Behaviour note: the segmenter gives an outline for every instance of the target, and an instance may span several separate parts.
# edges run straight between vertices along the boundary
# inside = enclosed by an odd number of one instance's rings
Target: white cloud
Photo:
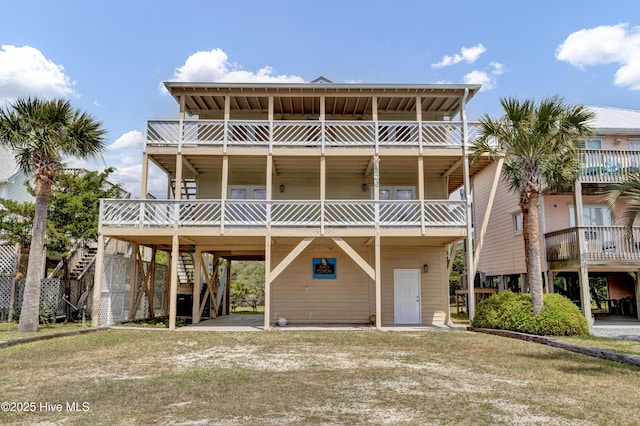
[[[491,62],[488,69],[483,71],[481,70],[474,70],[464,76],[462,81],[466,84],[481,84],[482,86],[480,90],[485,91],[495,89],[497,86],[497,76],[504,74],[504,65],[496,62]]]
[[[141,132],[136,130],[137,131],[131,131],[126,133],[121,136],[108,147],[109,150],[127,149],[134,148],[141,148],[143,145],[145,137]]]
[[[490,90],[495,88],[495,79],[490,75],[486,72],[478,70],[474,70],[467,74],[463,78],[463,82],[466,84],[481,84],[482,86],[481,90]]]
[[[576,67],[583,69],[588,66],[607,64],[617,64],[621,66],[615,74],[614,81],[616,85],[628,87],[634,90],[640,90],[640,27],[636,26],[631,28],[625,23],[608,26],[604,25],[589,29],[582,29],[569,35],[562,44],[556,48],[556,59],[567,62]]]
[[[189,56],[183,65],[175,70],[174,75],[169,81],[192,82],[274,82],[279,83],[292,82],[297,83],[305,81],[301,77],[293,75],[276,75],[274,70],[271,66],[266,66],[254,72],[244,70],[238,65],[229,62],[227,54],[218,48],[208,51],[199,51]],[[161,84],[161,91],[166,92],[165,86]]]
[[[37,49],[29,46],[17,47],[10,45],[2,45],[0,52],[0,101],[12,101],[20,97],[30,96],[47,98],[77,96],[73,88],[75,83],[64,73],[64,67],[55,63],[48,59]]]
[[[124,157],[119,165],[115,165],[115,170],[110,177],[111,181],[119,184],[127,191],[131,193],[133,197],[139,197],[140,195],[142,172],[142,164],[140,158]],[[148,177],[147,192],[159,198],[166,198],[167,182],[167,177],[165,173],[158,168],[151,162],[148,169]]]
[[[476,61],[487,49],[481,44],[477,45],[469,48],[463,47],[459,53],[452,56],[445,55],[441,61],[437,63],[431,64],[432,68],[442,68],[448,66],[454,65],[464,61],[468,63],[472,63]]]

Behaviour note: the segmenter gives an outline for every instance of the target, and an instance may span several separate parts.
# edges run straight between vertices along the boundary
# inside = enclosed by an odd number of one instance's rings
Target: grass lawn
[[[591,358],[538,344],[466,331],[401,332],[353,331],[287,331],[234,333],[147,331],[117,329],[14,346],[0,350],[0,394],[5,402],[35,402],[34,412],[1,412],[1,424],[176,424],[191,425],[278,424],[441,424],[482,425],[545,424],[564,425],[637,424],[640,414],[638,383],[640,368]],[[77,406],[79,411],[66,410]]]
[[[16,339],[23,337],[31,337],[35,335],[40,335],[64,332],[69,331],[73,331],[82,329],[82,325],[81,322],[69,323],[58,323],[39,326],[37,333],[24,333],[18,332],[18,322],[0,322],[0,341]],[[90,325],[90,320],[86,323]]]

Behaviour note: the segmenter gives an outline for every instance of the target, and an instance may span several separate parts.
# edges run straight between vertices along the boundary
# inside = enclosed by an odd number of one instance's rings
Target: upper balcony
[[[602,266],[630,264],[636,270],[640,257],[640,227],[633,227],[631,235],[628,235],[624,227],[614,226],[584,226],[564,229],[545,234],[546,251],[547,259],[551,267],[579,267],[580,255],[591,265]],[[581,254],[578,242],[578,232],[584,232],[584,246]]]
[[[614,150],[585,150],[580,150],[580,156],[582,167],[580,179],[581,183],[606,184],[615,184],[623,181],[630,175],[640,171],[640,151]]]
[[[270,152],[275,147],[291,147],[318,148],[324,152],[325,148],[346,147],[365,147],[369,148],[402,147],[426,148],[432,147],[458,148],[463,146],[463,123],[459,121],[356,121],[336,120],[322,121],[276,120],[272,121],[262,120],[249,121],[243,120],[154,120],[148,122],[146,146],[151,147],[223,147],[268,147]],[[477,137],[479,129],[478,123],[467,123],[467,137],[470,142]]]
[[[427,228],[452,228],[463,231],[466,224],[466,206],[464,201],[434,200],[378,201],[368,200],[162,200],[104,199],[100,203],[100,230],[105,233],[111,227],[116,234],[129,227],[134,233],[146,229],[194,229],[200,233],[204,227],[209,227],[211,232],[224,236],[225,230],[243,228],[245,233],[265,236],[267,229],[275,233],[279,229],[298,229],[305,233],[314,232],[321,235],[330,230],[356,229],[374,232],[376,228],[388,229],[397,232],[402,228],[424,235]]]

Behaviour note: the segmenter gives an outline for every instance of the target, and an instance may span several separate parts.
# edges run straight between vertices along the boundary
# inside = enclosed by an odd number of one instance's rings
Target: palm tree
[[[495,156],[504,155],[503,176],[512,192],[518,194],[520,207],[523,214],[523,234],[525,245],[528,279],[535,315],[542,311],[542,296],[543,290],[541,261],[540,220],[538,209],[540,196],[546,193],[566,189],[575,181],[580,168],[580,164],[575,143],[591,134],[591,129],[587,124],[595,115],[584,106],[571,106],[558,97],[545,98],[537,104],[531,99],[520,101],[514,98],[502,98],[501,103],[505,113],[499,119],[493,119],[486,115],[480,120],[481,136],[472,146],[472,157],[484,154]]]
[[[634,223],[639,216],[640,218],[640,173],[635,173],[626,180],[618,185],[608,193],[608,204],[613,217],[616,217],[616,202],[621,197],[628,197],[628,199],[622,218],[621,222],[625,229],[627,236],[631,238]]]
[[[40,296],[40,280],[43,276],[43,260],[48,205],[52,186],[61,167],[64,156],[82,159],[96,158],[104,149],[104,136],[106,131],[101,128],[102,124],[87,114],[73,109],[69,101],[63,100],[45,100],[28,98],[17,100],[6,109],[0,109],[0,144],[7,146],[14,152],[18,166],[24,172],[33,176],[35,183],[35,212],[27,273],[20,319],[18,330],[24,332],[36,332],[38,325],[38,312]]]

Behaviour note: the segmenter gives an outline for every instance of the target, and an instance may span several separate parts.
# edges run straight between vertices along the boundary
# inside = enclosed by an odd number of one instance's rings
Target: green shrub
[[[565,297],[558,294],[544,294],[543,299],[543,309],[537,317],[533,317],[533,306],[530,294],[518,294],[508,291],[502,291],[478,304],[472,324],[475,327],[507,330],[540,335],[575,335],[588,334],[588,326],[586,320],[576,305]]]
[[[39,324],[46,324],[54,322],[55,318],[54,317],[54,313],[51,307],[41,302],[40,302],[38,314],[39,318]],[[15,310],[13,313],[12,320],[18,322],[21,314],[21,310]]]

